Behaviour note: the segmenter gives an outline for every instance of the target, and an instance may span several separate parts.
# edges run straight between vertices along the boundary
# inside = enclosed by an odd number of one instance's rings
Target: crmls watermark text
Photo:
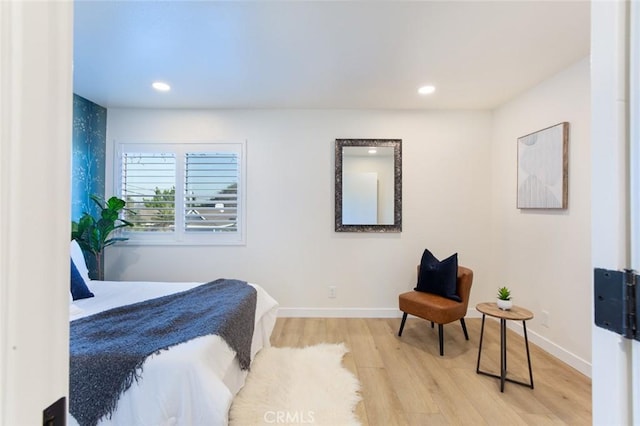
[[[305,424],[311,424],[315,422],[314,415],[314,411],[266,411],[263,417],[265,423],[272,424],[286,424],[290,423]]]

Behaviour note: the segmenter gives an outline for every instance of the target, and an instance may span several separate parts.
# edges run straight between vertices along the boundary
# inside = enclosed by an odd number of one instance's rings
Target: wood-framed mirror
[[[402,144],[400,139],[336,139],[335,144],[335,232],[402,232]]]

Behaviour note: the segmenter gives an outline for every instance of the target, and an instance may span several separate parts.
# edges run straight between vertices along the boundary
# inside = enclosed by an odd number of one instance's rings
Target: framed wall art
[[[517,143],[517,209],[566,209],[568,202],[568,144],[569,122],[563,122],[558,124],[518,138]]]

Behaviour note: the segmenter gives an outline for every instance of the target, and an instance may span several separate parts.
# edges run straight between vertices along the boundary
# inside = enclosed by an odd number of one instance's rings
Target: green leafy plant
[[[498,289],[497,297],[501,300],[509,300],[511,299],[511,295],[510,290],[506,287],[502,287]]]
[[[125,209],[125,201],[115,196],[106,200],[96,195],[91,195],[91,200],[96,203],[100,210],[100,218],[95,218],[90,214],[85,212],[78,222],[72,221],[72,226],[71,239],[76,240],[82,249],[93,254],[95,258],[98,274],[97,279],[104,280],[104,272],[102,264],[102,254],[105,248],[119,241],[128,240],[124,237],[110,237],[111,233],[116,230],[124,227],[133,226],[133,224],[119,217],[121,211]]]

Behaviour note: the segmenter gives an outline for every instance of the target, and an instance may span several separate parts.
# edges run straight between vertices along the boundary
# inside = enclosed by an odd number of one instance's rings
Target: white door
[[[592,267],[621,270],[630,266],[640,270],[640,240],[636,231],[630,239],[631,231],[640,227],[640,210],[636,196],[640,189],[639,170],[639,157],[637,93],[638,69],[630,71],[629,58],[635,54],[635,68],[638,62],[638,10],[632,11],[630,7],[638,7],[637,2],[592,2],[591,90],[592,118]],[[640,425],[640,344],[609,331],[592,326],[592,373],[593,425]],[[636,26],[632,33],[635,38],[635,53],[630,46],[629,25]],[[634,104],[635,112],[629,115],[629,106]],[[628,81],[636,85],[632,93]]]
[[[630,137],[631,169],[631,181],[630,190],[631,198],[630,219],[632,231],[631,246],[631,268],[640,274],[640,4],[637,0],[630,4],[630,51],[629,61],[630,65],[629,81],[630,87]],[[631,341],[632,399],[632,420],[634,425],[640,425],[640,341]],[[636,298],[640,297],[640,292],[636,286]]]
[[[378,224],[377,214],[378,212],[378,175],[374,172],[345,172],[343,175],[343,204],[342,209],[343,219],[342,221],[344,225],[373,225]]]
[[[0,364],[0,426],[37,425],[43,423],[43,410],[66,395],[68,387],[69,283],[70,176],[72,107],[72,68],[73,2],[26,2],[0,0]]]

